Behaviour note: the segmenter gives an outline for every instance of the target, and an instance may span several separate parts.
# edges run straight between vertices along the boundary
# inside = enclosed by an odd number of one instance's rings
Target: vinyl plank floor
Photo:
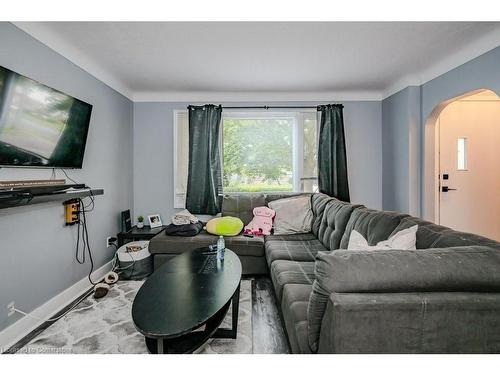
[[[254,354],[285,354],[290,352],[288,340],[284,330],[277,303],[272,283],[269,277],[255,277],[253,281],[252,292],[252,308],[253,344],[253,350]]]

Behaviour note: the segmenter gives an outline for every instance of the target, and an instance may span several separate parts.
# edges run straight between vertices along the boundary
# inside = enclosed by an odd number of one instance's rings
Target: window
[[[467,170],[467,138],[458,138],[457,145],[457,169],[460,170]]]
[[[317,155],[318,131],[316,111],[304,112],[288,112],[256,111],[240,112],[224,111],[222,120],[223,192],[288,192],[297,191],[312,192],[317,191]],[[188,120],[187,111],[176,111],[174,123],[175,148],[174,152],[175,178],[175,208],[183,208],[187,184],[188,152]]]

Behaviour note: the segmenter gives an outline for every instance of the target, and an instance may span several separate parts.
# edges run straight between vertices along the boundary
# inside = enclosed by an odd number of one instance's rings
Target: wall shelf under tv
[[[0,209],[26,206],[30,205],[46,203],[53,202],[61,202],[73,199],[82,198],[92,196],[97,196],[105,194],[103,189],[83,189],[81,190],[70,191],[47,194],[36,195],[31,197],[10,197],[8,198],[4,197],[0,198]]]

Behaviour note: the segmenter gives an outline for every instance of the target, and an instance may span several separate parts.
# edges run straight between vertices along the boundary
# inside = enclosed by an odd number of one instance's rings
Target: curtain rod
[[[266,110],[271,109],[318,109],[318,107],[325,106],[338,106],[342,108],[345,107],[341,104],[330,104],[326,105],[306,106],[266,106],[268,105],[260,106],[228,106],[218,105],[218,107],[220,107],[224,109],[262,109]],[[199,107],[194,105],[190,105],[186,108],[192,108]]]
[[[317,106],[222,106],[223,109],[262,109],[266,110],[271,109],[317,109]]]

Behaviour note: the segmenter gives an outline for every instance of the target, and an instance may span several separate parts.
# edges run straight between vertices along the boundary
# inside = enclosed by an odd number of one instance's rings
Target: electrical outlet
[[[117,239],[118,238],[114,237],[110,236],[111,237],[107,237],[106,242],[106,247],[110,247],[111,246],[116,245]]]
[[[10,316],[9,317],[15,313],[15,304],[13,300],[12,302],[11,302],[7,305],[8,315],[6,316]]]

